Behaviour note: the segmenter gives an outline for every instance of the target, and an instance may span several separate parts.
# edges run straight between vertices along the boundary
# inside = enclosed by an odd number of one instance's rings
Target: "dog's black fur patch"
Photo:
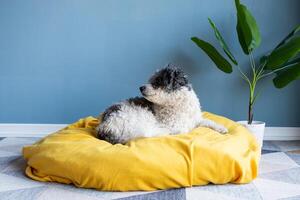
[[[117,137],[116,139],[114,136],[114,134],[107,130],[105,131],[101,129],[100,129],[97,134],[97,137],[101,140],[109,141],[110,143],[114,144],[118,143]],[[114,104],[106,109],[103,113],[102,117],[102,121],[104,121],[108,119],[112,114],[117,112],[121,109],[121,105],[119,104]]]
[[[152,112],[153,114],[154,112],[153,105],[154,104],[143,97],[133,97],[135,98],[131,98],[127,100],[130,104],[135,104],[133,105],[139,106],[143,108],[145,108]]]
[[[116,144],[120,142],[116,139],[118,138],[115,138],[113,133],[111,131],[105,130],[107,131],[101,130],[100,129],[98,133],[98,137],[100,140],[104,140],[110,142],[112,144]]]
[[[121,107],[121,105],[117,104],[115,104],[111,106],[106,109],[103,114],[103,121],[108,119],[111,114],[119,111]]]
[[[153,104],[153,103],[142,97],[135,97],[127,100],[127,102],[133,105],[142,107],[143,108],[147,109],[153,113],[154,113]],[[117,139],[112,132],[108,130],[104,130],[100,129],[97,134],[97,137],[102,140],[108,141],[113,144],[119,143],[118,137]],[[121,105],[119,104],[114,104],[106,109],[103,113],[102,117],[102,121],[108,120],[108,119],[112,114],[117,112],[121,109]]]
[[[184,72],[180,69],[176,67],[169,65],[168,66],[155,73],[149,81],[149,82],[152,86],[155,89],[160,88],[166,90],[167,92],[171,92],[179,89],[184,86],[188,86],[188,82],[187,77]]]

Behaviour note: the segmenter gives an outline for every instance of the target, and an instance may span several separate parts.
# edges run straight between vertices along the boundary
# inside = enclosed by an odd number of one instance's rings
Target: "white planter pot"
[[[238,121],[238,123],[242,125],[248,129],[256,138],[261,148],[263,144],[263,141],[265,127],[265,122],[257,121],[253,121],[252,124],[248,124],[248,122],[246,121]]]

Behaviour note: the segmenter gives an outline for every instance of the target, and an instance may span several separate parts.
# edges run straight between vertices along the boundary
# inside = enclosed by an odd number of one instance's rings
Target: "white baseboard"
[[[300,127],[266,127],[265,131],[264,140],[300,140]]]
[[[0,123],[0,137],[43,137],[47,135],[63,128],[67,126],[66,124],[16,124],[10,123],[8,124]]]
[[[68,125],[64,124],[1,124],[0,122],[0,137],[42,137],[61,129]],[[300,140],[300,127],[266,127],[265,132],[264,140]]]

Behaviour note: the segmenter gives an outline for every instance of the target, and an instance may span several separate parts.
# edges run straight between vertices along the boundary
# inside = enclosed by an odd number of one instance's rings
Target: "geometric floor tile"
[[[272,144],[276,146],[281,150],[279,151],[285,151],[283,152],[289,151],[300,150],[300,142],[299,140],[297,141],[272,141]]]
[[[152,193],[147,194],[139,195],[129,197],[121,198],[117,198],[120,200],[137,200],[150,199],[169,200],[173,200],[171,199],[178,200],[185,200],[186,198],[186,196],[185,189],[171,189],[173,190],[168,190],[160,191]]]
[[[261,173],[260,178],[266,179],[279,181],[294,184],[299,184],[300,186],[300,167],[296,168],[294,168],[287,170],[280,171],[268,173],[262,174]]]
[[[3,200],[36,200],[39,195],[47,188],[43,186],[41,187],[32,188],[26,189],[22,189],[10,191],[0,192],[0,199]]]
[[[285,198],[281,198],[280,200],[300,200],[300,195],[297,195],[297,196]]]
[[[14,156],[10,156],[2,157],[0,155],[0,172],[1,172],[6,168],[13,162],[17,159],[21,157],[20,155],[12,155]]]
[[[26,145],[31,144],[40,138],[23,138],[17,137],[19,138],[10,137],[8,138],[6,138],[0,141],[0,146],[18,145],[22,146]]]
[[[274,163],[282,164],[282,163],[286,164],[290,164],[291,165],[295,164],[295,163],[290,157],[285,154],[287,153],[281,152],[274,152],[276,153],[271,153],[262,155],[262,160],[265,161],[266,161]]]
[[[0,140],[0,151],[4,151],[21,155],[22,151],[22,147],[25,145],[28,145],[33,143],[33,142],[38,139],[26,138],[6,138],[2,140]]]
[[[291,184],[277,181],[270,180],[259,178],[258,178],[253,181],[253,182],[260,194],[264,200],[272,200],[276,199],[292,197],[295,196],[300,195],[300,185],[295,184]]]
[[[5,151],[3,150],[10,152],[10,153],[14,153],[20,155],[22,154],[22,145],[18,144],[16,145],[0,145],[0,151]]]
[[[93,197],[83,194],[73,192],[65,190],[60,189],[56,189],[49,187],[48,187],[40,193],[36,199],[39,200],[64,200],[68,199],[77,200],[99,200],[99,198]]]
[[[3,150],[2,152],[0,149],[0,157],[4,157],[15,156],[22,156],[18,153],[14,153],[7,151]]]
[[[38,187],[46,185],[45,184],[45,183],[34,181],[24,177],[25,178],[20,178],[4,174],[0,173],[0,192],[6,191],[13,190],[21,189]]]
[[[28,181],[33,181],[37,182],[34,180],[33,180],[26,176],[24,170],[20,170],[22,171],[10,171],[2,172],[0,173],[15,177],[30,180]]]
[[[81,194],[92,197],[100,199],[114,199],[127,197],[132,196],[157,192],[157,191],[146,192],[142,191],[126,192],[109,192],[96,190],[94,189],[78,188],[73,185],[68,185],[64,184],[47,182],[48,183],[46,183],[49,188],[54,189],[51,191],[57,191],[55,190],[62,191],[62,190],[75,194]]]
[[[262,149],[266,150],[281,151],[280,148],[273,143],[275,141],[263,141],[263,145]]]
[[[300,150],[294,150],[292,151],[287,151],[286,153],[300,154]]]
[[[210,184],[205,186],[193,187],[194,191],[193,189],[194,194],[197,190],[200,192],[199,195],[202,193],[199,191],[205,191],[220,195],[234,199],[247,199],[251,200],[256,199],[260,199],[260,195],[258,191],[255,186],[251,183],[247,184],[234,184],[216,185]]]
[[[300,164],[300,154],[290,153],[286,153],[289,157],[295,161],[299,166]]]
[[[24,172],[26,167],[26,162],[23,157],[18,157],[10,161],[8,165],[1,171],[2,173],[16,171],[20,171]]]
[[[283,152],[278,152],[274,153],[262,154],[259,166],[259,174],[262,174],[272,172],[285,170],[298,167],[300,166],[293,160]]]
[[[186,200],[220,200],[245,200],[241,198],[235,198],[230,196],[214,193],[209,191],[205,191],[197,189],[196,189],[193,187],[189,188],[186,188]],[[257,199],[252,199],[255,200]]]
[[[271,153],[280,152],[278,151],[270,150],[262,149],[261,153],[264,154]]]

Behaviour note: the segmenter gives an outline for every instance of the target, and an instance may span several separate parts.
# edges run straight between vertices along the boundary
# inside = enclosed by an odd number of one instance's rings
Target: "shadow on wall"
[[[194,59],[188,54],[182,51],[178,50],[178,51],[172,53],[173,58],[172,56],[171,60],[178,65],[183,68],[184,71],[191,76],[193,76],[196,74],[201,73],[203,68],[199,66],[197,66]]]

